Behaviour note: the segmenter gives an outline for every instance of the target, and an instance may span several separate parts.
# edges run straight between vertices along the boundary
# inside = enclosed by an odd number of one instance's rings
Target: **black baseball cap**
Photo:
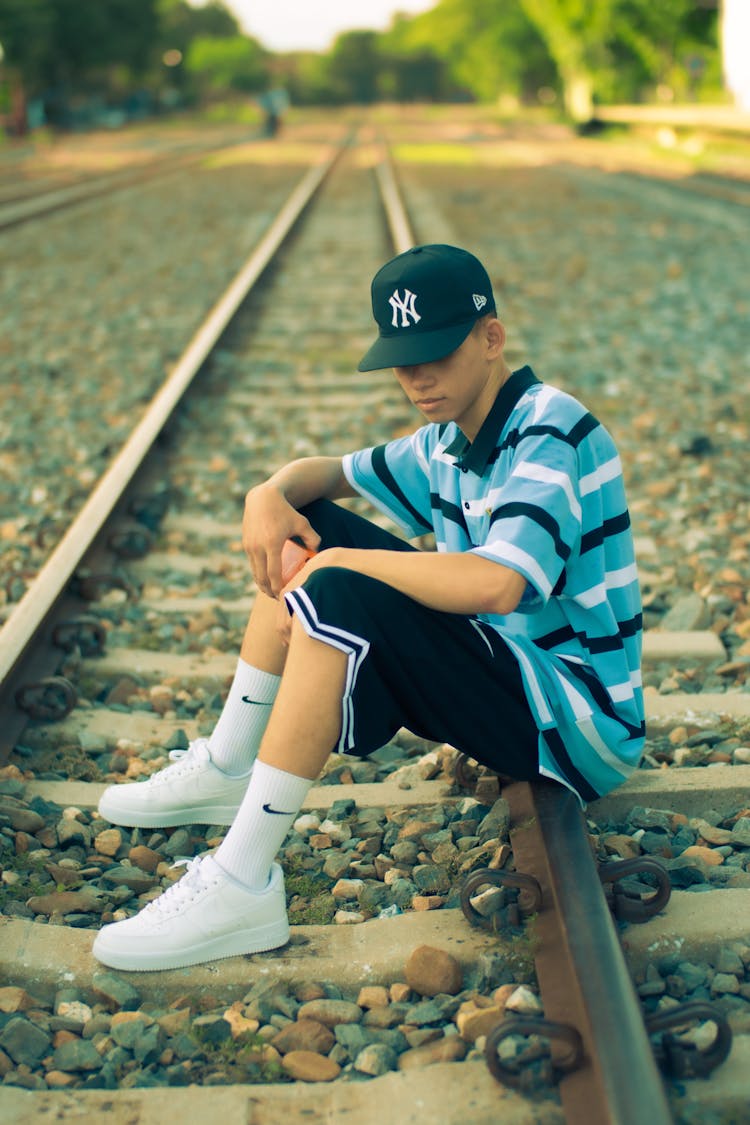
[[[414,247],[390,260],[374,275],[371,288],[373,314],[379,329],[379,336],[357,366],[359,371],[427,363],[447,356],[463,343],[477,319],[495,311],[495,303],[489,276],[480,261],[468,251],[446,244],[428,244]]]

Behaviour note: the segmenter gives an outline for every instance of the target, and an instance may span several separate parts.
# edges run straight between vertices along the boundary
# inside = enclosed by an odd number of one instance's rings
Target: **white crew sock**
[[[225,871],[250,889],[261,890],[267,885],[271,866],[313,782],[269,765],[261,761],[256,761],[244,798],[229,832],[215,853],[215,860]]]
[[[248,771],[257,756],[261,742],[281,680],[280,676],[258,669],[239,658],[233,682],[218,721],[209,739],[209,751],[212,761],[219,769],[232,776],[240,776]]]

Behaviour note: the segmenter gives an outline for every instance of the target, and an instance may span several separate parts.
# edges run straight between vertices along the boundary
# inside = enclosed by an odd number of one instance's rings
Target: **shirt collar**
[[[445,449],[445,453],[454,456],[459,467],[479,475],[484,472],[501,433],[519,399],[531,386],[540,382],[528,364],[513,372],[509,379],[502,385],[490,410],[472,443],[460,430],[455,438]]]

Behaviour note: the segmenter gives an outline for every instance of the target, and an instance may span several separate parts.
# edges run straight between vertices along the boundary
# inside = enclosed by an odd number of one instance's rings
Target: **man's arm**
[[[285,593],[301,584],[312,571],[327,566],[338,566],[352,569],[388,584],[424,606],[445,612],[463,614],[506,614],[515,610],[522,597],[526,584],[524,576],[510,568],[469,552],[444,553],[373,550],[333,547],[322,552],[309,562],[285,588]]]
[[[285,540],[298,535],[310,549],[316,549],[321,540],[307,520],[297,510],[313,500],[325,498],[334,500],[358,495],[348,482],[343,472],[341,459],[333,457],[310,457],[291,462],[276,472],[264,483],[253,488],[246,494],[242,539],[258,588],[270,596],[277,596],[282,587],[280,563],[281,548]]]

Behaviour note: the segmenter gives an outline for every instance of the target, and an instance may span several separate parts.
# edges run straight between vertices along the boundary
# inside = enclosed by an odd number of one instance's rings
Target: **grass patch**
[[[255,1033],[243,1032],[235,1039],[227,1039],[219,1043],[212,1043],[207,1038],[207,1031],[200,1027],[193,1027],[189,1034],[201,1051],[205,1059],[204,1067],[199,1069],[203,1072],[196,1076],[196,1066],[191,1071],[191,1081],[205,1077],[209,1068],[213,1070],[218,1069],[225,1072],[228,1082],[232,1084],[248,1083],[252,1084],[293,1081],[277,1060],[264,1058],[267,1040]]]

